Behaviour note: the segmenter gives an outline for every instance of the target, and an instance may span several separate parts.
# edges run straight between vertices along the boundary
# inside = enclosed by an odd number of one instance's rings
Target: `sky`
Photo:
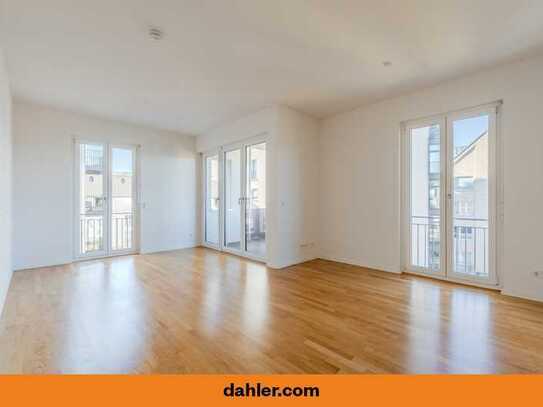
[[[121,172],[132,172],[132,150],[116,148],[112,148],[112,172],[116,173]]]
[[[133,150],[122,148],[117,148],[113,147],[112,150],[112,160],[111,164],[113,173],[129,173],[133,171],[132,158]],[[87,150],[91,150],[97,152],[101,156],[103,156],[103,151],[104,147],[100,144],[88,144],[84,146]]]
[[[453,125],[454,143],[454,147],[466,146],[470,144],[478,137],[484,132],[488,130],[488,115],[483,115],[485,116],[481,116],[460,120],[454,121]]]

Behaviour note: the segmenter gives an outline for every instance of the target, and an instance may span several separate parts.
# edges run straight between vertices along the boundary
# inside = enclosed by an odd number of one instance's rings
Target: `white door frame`
[[[266,135],[263,135],[257,136],[247,140],[243,144],[243,169],[242,167],[243,175],[243,189],[242,189],[244,197],[242,202],[243,234],[243,243],[244,248],[247,242],[247,238],[246,234],[247,230],[246,226],[248,197],[249,191],[247,191],[248,183],[247,177],[249,170],[247,159],[247,152],[249,147],[256,145],[266,143],[266,164],[268,159],[268,141]],[[266,247],[266,256],[260,256],[250,253],[245,247],[242,255],[253,260],[262,262],[266,262],[267,254],[268,251]],[[266,246],[268,241],[267,230],[266,232]],[[266,185],[268,185],[268,179],[266,178]],[[267,215],[267,206],[266,204],[266,217]],[[265,176],[268,177],[267,171]]]
[[[217,149],[213,149],[202,153],[202,173],[203,177],[202,198],[201,214],[202,224],[201,233],[202,239],[202,245],[217,250],[221,249],[222,223],[223,202],[222,187],[222,180],[223,174],[222,165],[222,148]],[[207,167],[206,163],[208,157],[218,156],[219,188],[219,213],[217,223],[218,221],[218,242],[215,244],[206,240],[207,216]]]
[[[488,195],[488,203],[489,207],[488,220],[489,252],[489,274],[487,278],[459,273],[454,271],[453,262],[453,244],[447,245],[447,275],[452,279],[460,281],[472,282],[481,285],[498,286],[498,281],[496,248],[497,238],[497,209],[498,205],[497,184],[498,177],[497,164],[498,159],[497,148],[497,121],[498,105],[492,105],[490,106],[480,107],[451,113],[447,115],[447,146],[448,156],[446,161],[448,178],[446,186],[447,194],[447,212],[452,215],[447,217],[447,228],[448,234],[447,238],[452,241],[454,232],[453,218],[454,208],[454,164],[452,155],[454,150],[454,139],[453,124],[455,121],[484,115],[488,115],[489,120],[488,129],[489,166]]]
[[[140,196],[141,192],[140,175],[140,145],[112,143],[100,140],[73,137],[74,150],[73,154],[74,160],[73,168],[74,180],[74,205],[73,218],[74,222],[73,233],[73,241],[74,247],[73,254],[74,260],[84,260],[140,253]],[[103,169],[104,173],[103,182],[104,196],[105,198],[103,214],[103,250],[94,252],[87,254],[81,254],[80,249],[80,165],[80,144],[91,144],[104,146],[104,160]],[[112,251],[111,238],[112,233],[111,226],[112,213],[111,158],[112,148],[122,148],[131,149],[134,155],[133,163],[132,192],[133,224],[132,249]]]
[[[201,212],[203,221],[202,224],[202,246],[226,252],[260,262],[266,262],[267,250],[266,251],[266,256],[257,256],[248,252],[245,248],[246,232],[246,199],[240,199],[240,250],[233,249],[226,246],[225,228],[226,196],[225,179],[226,175],[225,166],[225,155],[228,152],[240,149],[240,198],[246,198],[247,178],[247,148],[254,145],[264,143],[269,144],[268,135],[265,131],[259,135],[237,142],[225,145],[202,153],[202,201]],[[206,218],[206,204],[207,190],[206,158],[218,154],[219,156],[219,192],[220,196],[219,215],[219,246],[208,243],[205,238]]]
[[[73,235],[74,253],[74,259],[77,260],[93,258],[104,257],[108,255],[109,240],[108,219],[108,211],[109,201],[108,197],[109,185],[108,187],[109,177],[104,176],[109,172],[108,153],[108,144],[101,141],[74,138],[74,211],[73,215],[74,227]],[[98,251],[86,255],[81,253],[81,229],[80,212],[81,204],[80,200],[81,184],[80,182],[81,178],[81,144],[101,145],[103,149],[103,163],[102,167],[103,175],[102,186],[104,199],[102,213],[103,219],[102,224],[103,246],[103,250]]]
[[[113,218],[112,213],[113,208],[112,201],[113,196],[112,191],[112,184],[111,179],[112,173],[112,169],[111,165],[112,161],[112,149],[117,148],[131,150],[133,154],[132,167],[132,172],[134,175],[132,178],[132,215],[133,219],[132,232],[132,248],[124,250],[111,250],[112,241],[108,247],[109,255],[121,255],[134,254],[139,252],[139,240],[140,236],[139,229],[139,177],[138,170],[139,166],[138,159],[139,155],[138,153],[139,149],[138,145],[112,143],[108,145],[108,177],[110,181],[108,183],[108,217],[110,225]],[[110,226],[108,241],[110,241],[112,236],[112,229]]]
[[[245,238],[245,218],[244,214],[245,210],[244,202],[245,180],[246,175],[245,166],[246,156],[244,152],[245,147],[243,142],[238,142],[223,147],[221,152],[222,162],[222,171],[223,177],[221,183],[223,185],[221,198],[223,211],[222,209],[223,216],[221,220],[222,227],[221,246],[222,250],[240,256],[245,256],[244,244]],[[240,230],[240,249],[238,250],[227,247],[226,236],[226,227],[225,223],[226,219],[226,166],[226,154],[235,150],[240,150],[240,196],[238,202],[239,202]]]
[[[503,231],[503,200],[501,148],[501,143],[498,127],[501,101],[489,104],[402,123],[401,128],[402,184],[401,238],[402,236],[401,257],[403,271],[478,286],[497,288],[500,284],[500,272],[501,262],[498,253]],[[453,272],[451,236],[453,232],[453,204],[452,199],[454,186],[451,155],[453,150],[452,137],[453,139],[452,124],[455,120],[483,115],[488,115],[489,120],[489,274],[487,279]],[[440,258],[441,270],[435,271],[411,265],[411,129],[440,124],[441,146],[440,221],[441,228],[440,239],[441,245]]]
[[[403,247],[405,255],[404,263],[407,271],[431,276],[442,277],[446,277],[446,260],[443,254],[444,250],[447,246],[446,217],[445,205],[446,199],[446,188],[442,187],[446,184],[446,174],[441,167],[440,176],[440,266],[439,270],[431,270],[416,266],[411,264],[412,255],[411,234],[411,201],[411,132],[413,129],[438,125],[440,129],[440,157],[441,163],[445,162],[446,156],[446,149],[442,147],[445,146],[446,136],[446,119],[442,116],[433,116],[428,118],[415,120],[406,123],[404,140],[402,144],[406,166],[403,172],[404,176],[405,191],[404,208],[404,218],[406,223],[403,229]]]

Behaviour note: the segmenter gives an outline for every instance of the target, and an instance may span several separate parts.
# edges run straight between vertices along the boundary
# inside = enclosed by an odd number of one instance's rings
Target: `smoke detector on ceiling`
[[[149,37],[153,40],[158,41],[162,39],[164,34],[163,35],[163,31],[159,28],[155,27],[150,27],[148,33]]]

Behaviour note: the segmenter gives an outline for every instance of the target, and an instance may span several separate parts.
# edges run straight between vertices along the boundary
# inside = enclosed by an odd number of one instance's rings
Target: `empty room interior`
[[[180,374],[491,373],[543,373],[543,122],[543,8],[542,0],[278,1],[136,1],[0,0],[0,374]]]

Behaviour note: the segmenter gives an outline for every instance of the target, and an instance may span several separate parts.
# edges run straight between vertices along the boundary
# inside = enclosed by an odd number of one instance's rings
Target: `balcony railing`
[[[91,252],[101,251],[104,249],[103,242],[103,216],[98,216],[86,215],[82,214],[80,218],[80,253],[85,254]]]
[[[82,214],[80,220],[80,252],[83,254],[104,250],[104,236],[103,215],[88,215]],[[110,234],[111,238],[111,249],[114,251],[128,250],[133,248],[133,213],[114,213],[112,216],[111,230]]]
[[[112,229],[111,233],[112,239],[112,250],[127,250],[133,247],[133,213],[113,213],[112,216]]]
[[[257,239],[262,236],[265,236],[266,226],[266,212],[265,208],[250,208],[248,211],[246,221],[246,231],[251,239]]]
[[[488,227],[488,219],[483,219],[455,217],[453,220],[454,227],[453,266],[455,272],[460,273],[474,275],[488,275],[488,260],[489,250]]]
[[[440,265],[440,221],[439,217],[429,217],[413,216],[411,224],[411,264],[423,268],[437,269]]]
[[[488,275],[488,258],[489,250],[488,227],[488,220],[484,219],[455,217],[453,221],[453,247],[452,251],[454,272],[472,275]],[[440,217],[413,216],[411,223],[411,264],[420,268],[440,269]]]

